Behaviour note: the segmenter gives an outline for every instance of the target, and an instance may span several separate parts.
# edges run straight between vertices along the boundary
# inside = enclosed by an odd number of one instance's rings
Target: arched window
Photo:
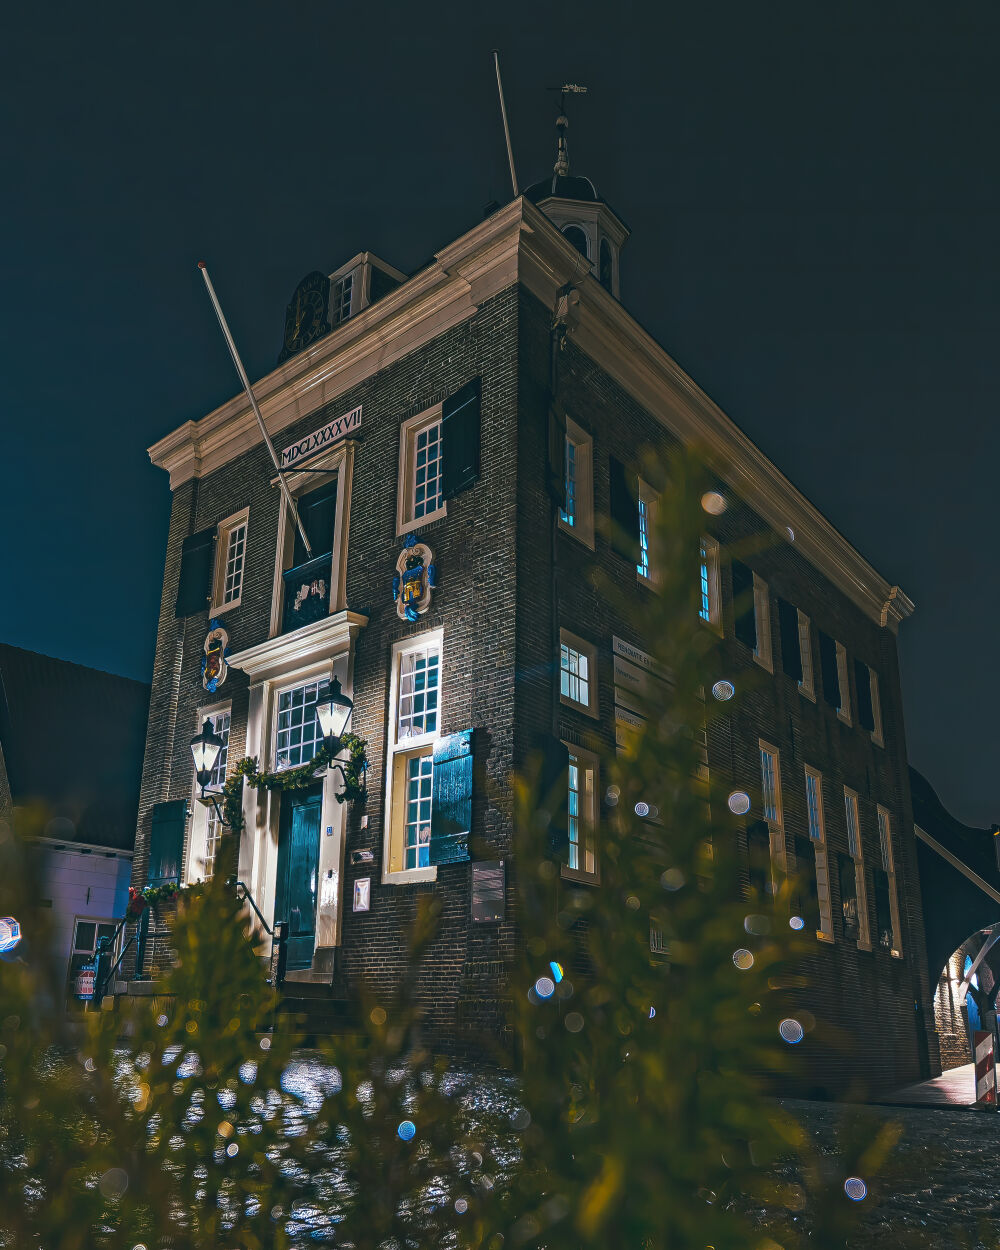
[[[589,259],[589,244],[586,232],[578,225],[571,224],[564,227],[563,232],[565,236],[580,252],[584,257]]]
[[[606,238],[602,238],[600,245],[599,278],[601,284],[609,293],[613,293],[613,258],[611,248]]]

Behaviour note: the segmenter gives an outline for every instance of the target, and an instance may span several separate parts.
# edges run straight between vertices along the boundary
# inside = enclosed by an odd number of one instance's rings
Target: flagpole
[[[510,169],[514,198],[519,194],[515,170],[512,146],[501,78],[498,50],[494,49],[492,53],[495,64],[500,106]]]
[[[258,423],[262,435],[273,462],[286,503],[295,521],[306,550],[308,560],[312,558],[312,549],[305,531],[295,503],[286,483],[274,446],[266,428],[253,390],[245,370],[207,270],[206,262],[198,262],[208,293],[235,366]]]

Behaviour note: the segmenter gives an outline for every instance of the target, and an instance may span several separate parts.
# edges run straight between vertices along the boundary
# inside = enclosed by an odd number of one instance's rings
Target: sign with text
[[[314,432],[286,448],[280,454],[280,468],[284,470],[290,468],[359,429],[363,407],[359,406],[349,412],[331,421]]]
[[[75,986],[75,994],[78,999],[88,1001],[93,999],[96,986],[97,963],[83,965],[78,969]]]

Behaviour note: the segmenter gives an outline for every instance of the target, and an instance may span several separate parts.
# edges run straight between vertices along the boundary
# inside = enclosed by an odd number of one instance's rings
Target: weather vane
[[[559,92],[559,115],[556,122],[557,130],[557,156],[554,168],[555,176],[567,176],[569,172],[569,161],[566,134],[569,123],[566,114],[566,98],[568,94],[583,94],[587,92],[587,87],[572,83],[568,83],[558,87],[552,87],[547,90]]]

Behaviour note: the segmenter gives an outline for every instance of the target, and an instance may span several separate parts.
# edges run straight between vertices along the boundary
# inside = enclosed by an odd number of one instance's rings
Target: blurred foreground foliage
[[[729,1250],[849,1246],[861,1212],[843,1193],[844,1169],[817,1152],[765,1085],[789,1059],[778,1022],[795,1014],[784,988],[798,952],[787,922],[791,882],[773,899],[745,900],[740,884],[735,831],[723,794],[709,793],[700,746],[708,719],[727,711],[705,694],[718,676],[714,634],[698,622],[699,479],[689,460],[675,462],[656,519],[654,550],[663,579],[635,626],[668,680],[646,709],[647,726],[617,759],[602,759],[598,889],[567,882],[548,850],[549,833],[532,770],[516,783],[516,909],[523,941],[510,975],[510,1025],[516,1053],[477,1069],[430,1049],[423,1034],[413,975],[393,1002],[361,1000],[357,1028],[304,1055],[293,1053],[293,1033],[275,1025],[277,1007],[243,910],[225,883],[234,847],[223,847],[213,880],[181,901],[173,934],[177,958],[156,999],[67,1019],[63,968],[50,961],[51,912],[39,906],[29,846],[45,825],[43,813],[22,812],[18,830],[0,834],[0,912],[19,915],[27,938],[0,966],[0,1245],[6,1250],[260,1250],[312,1244],[383,1250],[422,1247],[671,1250]],[[849,1152],[870,1181],[892,1148],[894,1132],[851,1124]],[[425,895],[410,939],[415,969],[434,931],[438,902]],[[750,1217],[762,1208],[781,1212],[773,1236]]]

